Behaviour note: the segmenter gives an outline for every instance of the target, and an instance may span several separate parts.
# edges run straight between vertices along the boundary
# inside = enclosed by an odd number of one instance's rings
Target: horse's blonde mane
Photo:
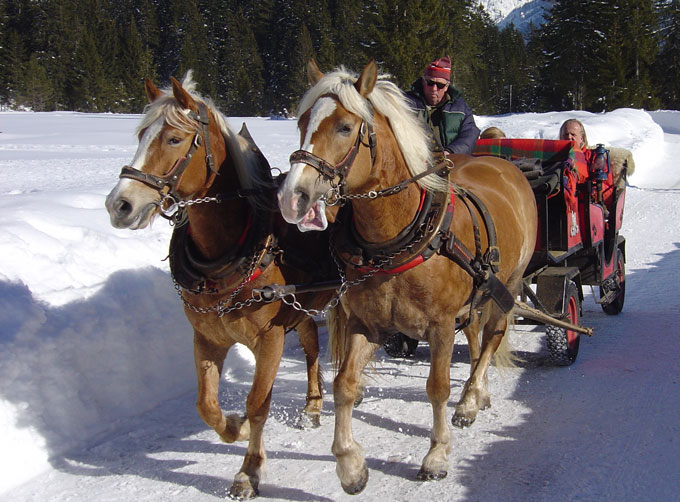
[[[343,107],[371,125],[375,122],[371,107],[388,119],[393,133],[406,162],[410,174],[414,176],[426,170],[433,165],[433,159],[425,126],[410,107],[402,91],[393,83],[387,79],[389,75],[379,75],[375,87],[368,97],[368,101],[361,96],[354,86],[358,76],[341,67],[324,75],[320,81],[305,93],[298,108],[297,117],[302,116],[324,94],[335,94]],[[434,191],[448,191],[448,183],[437,175],[429,175],[416,182],[424,189]]]
[[[195,101],[203,103],[211,113],[226,143],[227,153],[233,160],[240,183],[243,188],[252,188],[272,186],[271,171],[261,169],[260,159],[253,151],[252,146],[248,140],[233,132],[222,113],[217,109],[210,98],[204,97],[197,93],[192,70],[188,70],[181,82],[182,87]],[[162,117],[168,125],[184,132],[191,133],[196,130],[198,122],[189,116],[190,110],[184,109],[174,97],[171,86],[161,90],[163,94],[145,107],[142,119],[137,128],[137,134]],[[258,207],[269,207],[268,203],[255,197],[248,200]]]

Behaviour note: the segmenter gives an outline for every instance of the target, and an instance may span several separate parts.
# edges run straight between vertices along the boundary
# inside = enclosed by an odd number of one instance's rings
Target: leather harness
[[[364,241],[354,228],[351,205],[343,205],[336,219],[333,238],[335,252],[343,263],[361,272],[379,275],[399,273],[414,267],[438,253],[448,256],[473,278],[473,291],[469,300],[472,310],[491,297],[506,314],[514,307],[514,299],[505,286],[495,275],[501,259],[493,219],[484,204],[474,193],[450,182],[449,169],[440,167],[447,162],[444,152],[430,131],[431,148],[438,161],[435,167],[394,186],[370,194],[370,198],[393,195],[424,175],[436,173],[447,178],[451,191],[434,193],[422,191],[420,206],[413,220],[394,239],[377,244]],[[343,202],[352,198],[343,194],[345,180],[360,147],[365,128],[369,135],[372,163],[375,159],[376,137],[370,126],[362,122],[356,141],[340,163],[335,166],[308,151],[298,150],[291,155],[290,162],[302,162],[316,169],[320,175],[331,183],[335,202]],[[474,254],[452,233],[451,226],[456,194],[470,213],[473,225],[475,248]],[[479,222],[473,207],[481,216],[486,229],[488,248],[482,252]]]

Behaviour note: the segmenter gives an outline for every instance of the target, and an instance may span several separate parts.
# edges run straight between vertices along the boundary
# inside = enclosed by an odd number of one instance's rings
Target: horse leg
[[[266,460],[266,453],[264,449],[263,436],[264,427],[269,411],[272,394],[272,389],[283,351],[284,339],[283,329],[274,329],[260,335],[255,352],[256,364],[252,386],[246,401],[246,411],[250,428],[250,438],[246,454],[240,470],[236,475],[229,491],[230,497],[241,500],[253,498],[258,495],[258,487]]]
[[[456,411],[452,420],[453,425],[462,428],[470,425],[475,421],[478,411],[484,407],[490,406],[490,397],[486,388],[487,380],[487,373],[492,357],[500,345],[507,330],[508,322],[508,317],[493,304],[490,319],[484,324],[481,353],[478,361],[463,389],[462,396],[456,407]]]
[[[229,348],[234,342],[227,346],[218,346],[210,342],[199,332],[194,330],[194,355],[198,384],[196,407],[199,414],[206,424],[214,429],[224,442],[231,443],[236,441],[249,439],[249,425],[245,417],[234,414],[228,416],[224,415],[219,405],[218,396],[219,383],[224,361]]]
[[[305,353],[307,369],[307,385],[306,404],[300,417],[298,424],[301,428],[311,427],[315,428],[320,426],[320,417],[323,404],[323,373],[319,363],[319,349],[318,330],[315,321],[310,318],[306,318],[298,325],[297,330],[301,344]]]
[[[481,352],[481,347],[479,338],[480,334],[480,312],[475,310],[472,314],[469,325],[463,330],[467,340],[468,344],[470,364],[470,377],[472,376],[480,358]],[[490,397],[487,392],[479,396],[480,398],[480,409],[487,409],[490,405]]]
[[[451,449],[450,438],[450,432],[447,420],[447,405],[450,394],[450,364],[454,343],[454,333],[440,330],[429,336],[429,341],[431,356],[430,372],[427,382],[426,388],[433,412],[433,425],[431,433],[431,444],[430,449],[424,459],[420,470],[416,476],[421,480],[435,480],[442,479],[447,476],[449,463],[449,454]]]
[[[342,364],[333,384],[335,416],[334,440],[332,446],[332,452],[336,458],[336,473],[345,492],[349,494],[357,494],[365,488],[368,480],[368,469],[359,444],[354,441],[351,426],[352,413],[363,370],[379,347],[378,343],[370,343],[363,334],[353,332],[349,337],[347,349],[343,359]]]

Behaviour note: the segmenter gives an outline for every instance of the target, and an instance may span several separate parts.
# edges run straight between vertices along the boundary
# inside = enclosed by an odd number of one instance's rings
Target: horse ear
[[[162,92],[155,86],[151,80],[147,77],[145,80],[145,86],[146,94],[150,103],[154,102],[157,99],[162,95]]]
[[[375,60],[371,60],[363,70],[359,78],[355,84],[355,87],[361,96],[365,98],[372,92],[377,80],[378,68]]]
[[[324,75],[319,69],[313,58],[310,59],[307,65],[307,74],[309,83],[313,86],[317,83],[322,79]]]
[[[173,94],[175,98],[184,109],[189,109],[196,110],[197,108],[196,104],[194,100],[189,94],[175,78],[171,76],[170,78],[173,90]]]

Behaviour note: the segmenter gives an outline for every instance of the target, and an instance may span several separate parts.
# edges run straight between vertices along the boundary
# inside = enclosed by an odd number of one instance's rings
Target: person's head
[[[424,95],[428,105],[434,106],[440,103],[445,96],[448,90],[451,78],[451,60],[449,56],[445,56],[430,63],[423,72],[422,81]]]
[[[496,127],[489,127],[482,131],[479,138],[482,139],[493,139],[506,138],[505,133],[500,129]]]
[[[587,146],[587,139],[585,129],[582,123],[576,119],[569,119],[564,122],[560,128],[560,139],[574,141],[581,150]]]

